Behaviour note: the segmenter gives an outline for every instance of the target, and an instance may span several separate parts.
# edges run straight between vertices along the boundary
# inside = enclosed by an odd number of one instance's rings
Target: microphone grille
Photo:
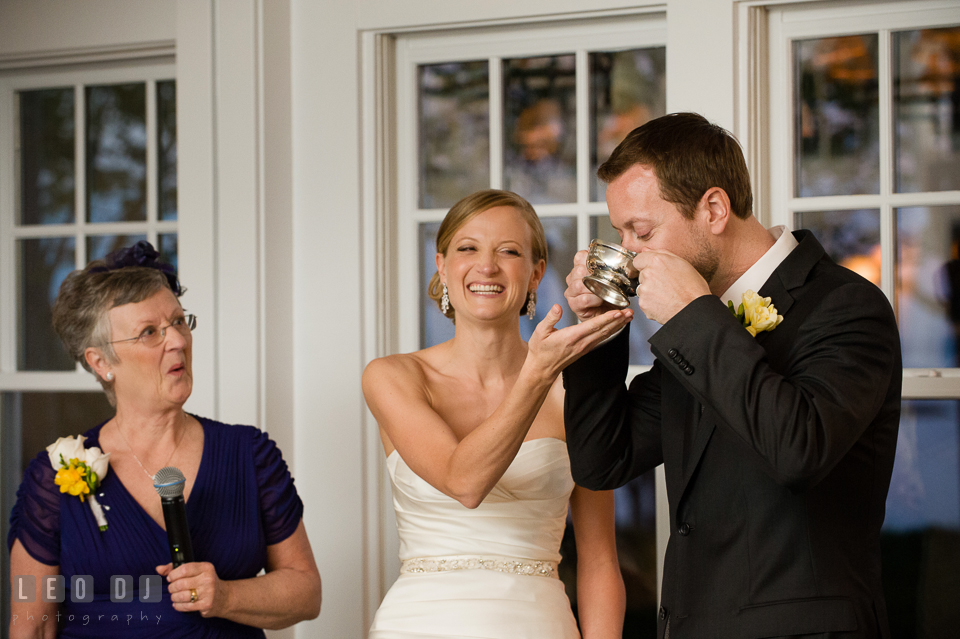
[[[154,487],[158,494],[163,498],[173,498],[182,496],[185,484],[185,477],[181,471],[175,467],[169,466],[158,470],[154,476]]]

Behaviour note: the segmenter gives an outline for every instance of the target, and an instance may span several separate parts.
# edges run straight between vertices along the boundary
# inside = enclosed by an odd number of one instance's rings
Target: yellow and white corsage
[[[763,298],[751,290],[747,290],[742,296],[742,302],[737,309],[734,309],[733,301],[728,301],[728,308],[741,323],[754,338],[758,332],[771,331],[783,321],[783,316],[778,314],[769,297]]]
[[[88,502],[101,532],[107,530],[107,522],[102,508],[94,494],[108,471],[110,453],[104,454],[99,447],[85,448],[83,443],[86,437],[80,436],[61,438],[46,448],[51,465],[56,471],[55,484],[59,486],[61,493],[68,493]]]

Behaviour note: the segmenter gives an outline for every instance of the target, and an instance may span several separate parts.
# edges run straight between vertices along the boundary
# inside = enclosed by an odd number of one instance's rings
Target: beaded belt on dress
[[[413,558],[402,561],[400,573],[430,573],[463,570],[471,570],[482,569],[520,575],[537,576],[559,578],[557,574],[557,562],[544,560],[535,560],[497,556],[463,555],[454,556]]]

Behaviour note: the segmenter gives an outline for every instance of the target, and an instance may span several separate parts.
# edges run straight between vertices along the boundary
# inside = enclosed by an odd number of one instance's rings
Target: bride
[[[631,318],[630,311],[613,311],[560,331],[554,328],[563,311],[556,304],[534,332],[528,346],[521,337],[517,316],[534,313],[536,288],[545,271],[546,243],[541,224],[529,202],[511,192],[488,190],[470,194],[452,207],[440,226],[437,239],[436,271],[429,290],[444,314],[456,323],[454,339],[420,351],[371,361],[363,375],[364,396],[379,425],[392,483],[400,543],[401,575],[386,596],[371,627],[370,639],[439,637],[567,639],[581,636],[562,585],[556,574],[569,502],[577,545],[577,596],[580,625],[585,639],[622,637],[624,591],[615,549],[613,494],[574,487],[564,439],[562,383],[556,377],[574,358],[621,329]]]

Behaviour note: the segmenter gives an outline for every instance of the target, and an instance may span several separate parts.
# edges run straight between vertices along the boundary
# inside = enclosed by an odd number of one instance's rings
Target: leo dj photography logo
[[[41,601],[47,603],[64,603],[67,598],[65,577],[61,575],[49,575],[41,577],[39,590],[36,575],[14,575],[11,580],[12,590],[12,603],[31,603],[37,600],[38,592]],[[135,596],[140,603],[158,603],[162,601],[163,583],[160,575],[141,575],[135,587],[134,577],[130,575],[112,575],[109,581],[109,600],[113,603],[132,603]],[[92,575],[74,575],[70,578],[69,601],[76,604],[91,603],[95,600],[94,580]],[[59,622],[63,616],[69,622],[80,621],[84,626],[93,621],[125,622],[128,626],[135,619],[140,622],[153,620],[141,611],[138,620],[134,614],[96,615],[97,619],[93,619],[91,615],[65,615],[58,611],[55,616]],[[11,621],[14,626],[19,619],[19,615],[12,615]],[[32,614],[20,621],[37,621]],[[161,615],[154,615],[157,625],[161,620]],[[39,621],[47,621],[48,616],[44,615]]]

